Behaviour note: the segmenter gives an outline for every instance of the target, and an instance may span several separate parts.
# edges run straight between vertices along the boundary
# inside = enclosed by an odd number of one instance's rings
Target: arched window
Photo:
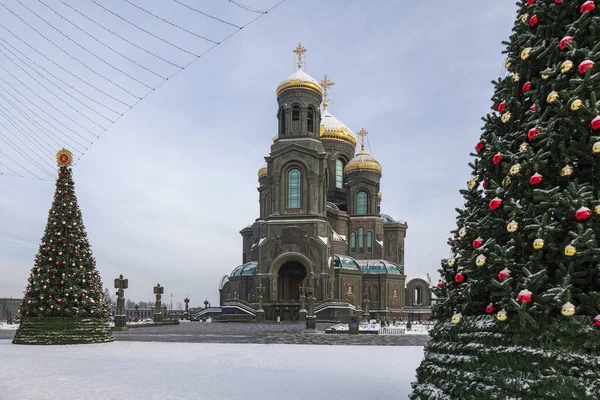
[[[307,128],[308,132],[312,133],[316,133],[314,131],[314,109],[311,107],[308,108],[307,117]]]
[[[301,207],[301,192],[300,171],[297,169],[291,169],[288,174],[288,208],[296,209]]]
[[[283,107],[280,109],[279,116],[279,128],[280,126],[279,132],[280,134],[284,134],[286,130],[286,115],[285,110]]]
[[[422,289],[420,286],[416,286],[414,290],[414,305],[421,305],[422,303]]]
[[[369,231],[367,233],[367,248],[369,251],[372,247],[372,233],[373,232]]]
[[[358,241],[358,245],[360,249],[363,249],[364,247],[364,228],[362,227],[359,228]]]
[[[351,250],[354,250],[356,247],[356,232],[351,232],[350,239],[350,244]]]
[[[356,207],[358,216],[359,215],[363,215],[367,214],[367,193],[363,191],[359,191],[357,195],[357,207]]]
[[[292,121],[299,121],[300,117],[300,109],[298,105],[293,105],[292,108]]]
[[[343,188],[344,180],[344,162],[342,159],[338,158],[336,161],[336,188]]]

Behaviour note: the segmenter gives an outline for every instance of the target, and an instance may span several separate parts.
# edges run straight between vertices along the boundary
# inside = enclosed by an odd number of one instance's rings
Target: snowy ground
[[[237,400],[304,399],[309,398],[330,400],[363,399],[405,399],[410,391],[410,382],[414,380],[415,370],[423,356],[423,347],[393,346],[345,346],[232,344],[121,342],[97,345],[59,346],[13,346],[9,340],[0,340],[0,399],[40,400],[45,399],[110,400],[157,399]]]
[[[20,326],[17,324],[8,324],[4,322],[0,322],[0,330],[15,330]],[[1,396],[0,398],[1,400]]]

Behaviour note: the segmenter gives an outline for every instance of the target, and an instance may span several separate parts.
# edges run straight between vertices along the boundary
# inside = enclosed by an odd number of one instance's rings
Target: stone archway
[[[307,275],[307,271],[303,264],[297,261],[288,261],[279,268],[277,279],[278,293],[278,299],[282,301],[299,301],[300,293],[300,287]]]

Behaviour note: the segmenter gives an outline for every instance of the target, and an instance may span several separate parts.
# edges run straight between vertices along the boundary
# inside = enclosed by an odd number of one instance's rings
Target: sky
[[[276,86],[295,69],[293,49],[300,43],[307,49],[305,70],[319,81],[326,74],[337,84],[329,91],[331,113],[356,132],[364,127],[369,133],[368,151],[383,165],[381,212],[408,223],[405,251],[405,271],[408,276],[430,274],[435,284],[441,259],[448,257],[447,237],[455,225],[455,208],[463,206],[459,191],[470,177],[469,156],[480,135],[483,116],[491,110],[492,81],[502,74],[504,41],[509,37],[516,10],[513,2],[340,0],[287,0],[183,69],[156,58],[156,54],[180,67],[196,58],[173,45],[198,55],[214,46],[200,35],[218,42],[242,26],[260,15],[225,0],[205,2],[155,0],[129,1],[196,34],[191,35],[144,12],[124,0],[101,2],[107,8],[155,34],[150,36],[99,7],[92,0],[70,3],[85,15],[148,51],[133,47],[74,11],[59,0],[6,0],[0,12],[0,124],[11,92],[17,99],[20,93],[41,107],[25,114],[39,116],[37,134],[28,148],[15,139],[28,131],[8,115],[0,127],[0,138],[12,138],[13,147],[0,140],[0,222],[0,297],[21,297],[46,223],[55,184],[54,155],[59,143],[77,149],[74,176],[78,200],[101,275],[109,288],[120,273],[130,280],[125,296],[135,301],[152,301],[152,287],[159,283],[166,288],[163,300],[179,304],[187,294],[193,307],[206,300],[218,305],[218,281],[242,262],[240,230],[259,217],[257,172],[264,162],[277,129]],[[24,75],[6,43],[10,43],[63,82],[52,80],[65,91],[55,89],[35,73]],[[263,10],[273,7],[279,0],[245,0],[242,4]],[[94,104],[78,95],[67,97],[68,85],[90,96]],[[69,75],[43,57],[41,53],[72,70]],[[18,89],[34,77],[50,91],[31,81],[27,88]],[[26,9],[25,5],[56,28],[58,32]],[[35,32],[33,28],[61,47],[66,53]],[[146,70],[124,59],[123,54],[143,66]],[[86,101],[74,104],[75,96]],[[203,16],[198,10],[221,20]]]

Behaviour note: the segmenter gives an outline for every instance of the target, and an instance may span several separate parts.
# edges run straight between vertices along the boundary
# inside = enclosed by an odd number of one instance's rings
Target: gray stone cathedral
[[[298,58],[298,70],[282,81],[277,87],[278,129],[265,164],[258,172],[260,216],[254,223],[241,230],[243,241],[242,264],[221,279],[219,287],[222,316],[255,316],[260,308],[261,318],[290,320],[303,319],[306,315],[304,298],[308,292],[316,298],[315,314],[318,319],[338,319],[349,315],[366,314],[373,317],[424,319],[430,315],[431,283],[428,277],[407,278],[405,274],[404,253],[407,224],[380,212],[382,165],[364,149],[365,129],[357,133],[361,136],[360,152],[356,152],[357,138],[353,131],[327,111],[327,90],[334,84],[326,77],[320,83],[302,69],[304,48],[299,44],[294,51]]]

